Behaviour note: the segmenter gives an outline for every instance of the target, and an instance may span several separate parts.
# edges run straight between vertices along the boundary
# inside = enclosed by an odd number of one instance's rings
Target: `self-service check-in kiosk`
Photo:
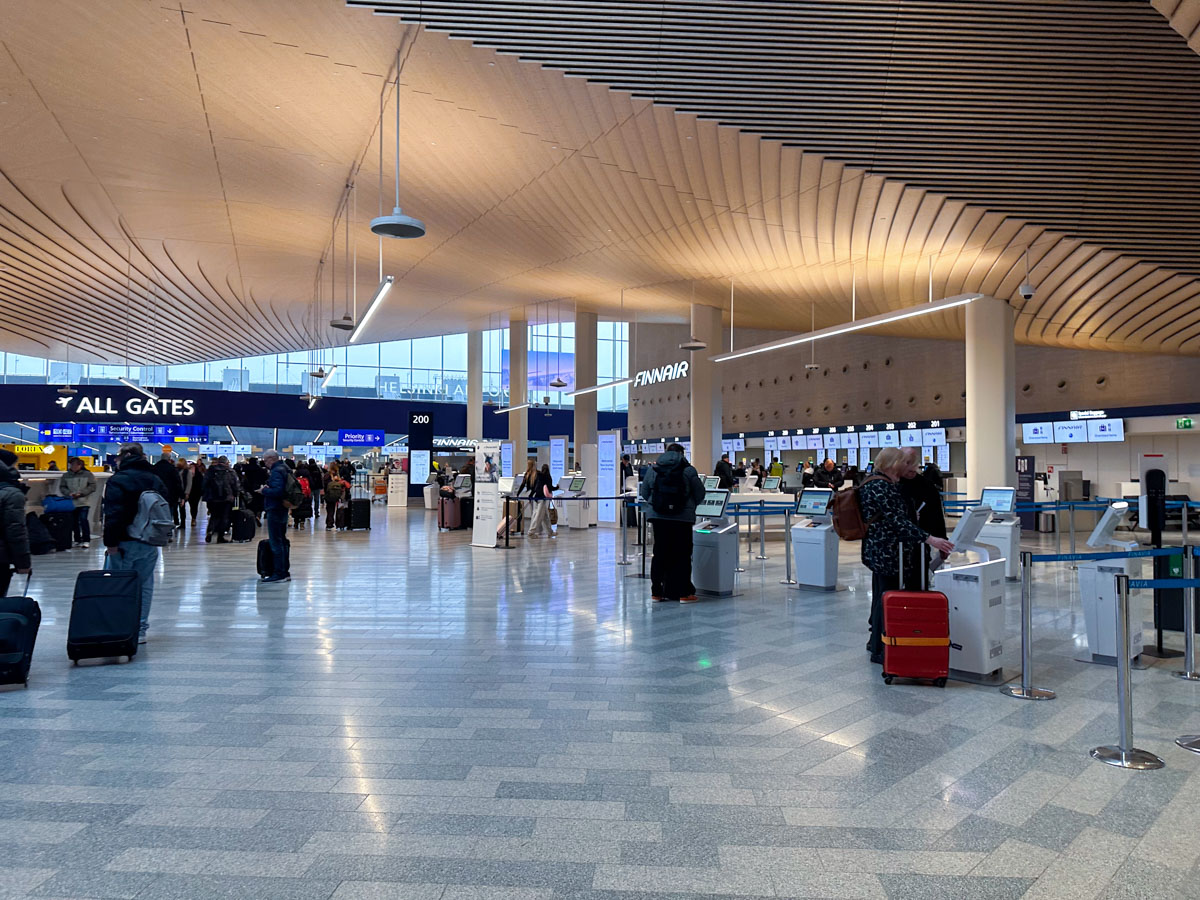
[[[951,677],[968,681],[992,680],[1000,672],[1005,630],[1004,592],[1005,588],[1005,563],[997,548],[980,541],[980,534],[992,514],[990,507],[981,505],[968,509],[950,538],[956,553],[970,551],[979,555],[982,561],[940,568],[934,575],[933,589],[944,593],[949,600],[950,661]]]
[[[761,490],[765,493],[774,493],[779,491],[782,480],[781,476],[764,476]]]
[[[569,529],[587,529],[590,525],[591,513],[589,500],[570,499],[567,503],[563,504],[566,508],[566,519]],[[561,493],[565,498],[575,498],[582,497],[585,492],[586,476],[572,476]]]
[[[805,488],[797,497],[795,511],[797,519],[791,530],[791,541],[798,589],[833,591],[837,588],[839,540],[833,529],[830,508],[834,493],[833,489]]]
[[[730,492],[719,490],[706,490],[704,498],[696,507],[697,521],[693,528],[693,551],[692,580],[698,593],[715,596],[729,596],[733,593],[738,550],[738,526],[736,520],[731,522],[724,516]]]
[[[712,475],[714,476],[705,476],[703,480],[704,486],[706,490],[715,490],[720,488],[720,480],[719,476]]]
[[[1134,579],[1142,576],[1141,559],[1119,559],[1084,561],[1078,562],[1078,581],[1087,634],[1088,654],[1083,660],[1115,666],[1117,657],[1116,619],[1117,597],[1115,576],[1122,573]],[[1121,501],[1110,505],[1087,540],[1088,549],[1100,552],[1138,549],[1137,541],[1122,542],[1115,539],[1115,532],[1129,512],[1129,502]],[[1143,650],[1142,616],[1136,614],[1130,616],[1128,653],[1131,660],[1137,657]]]
[[[981,505],[990,507],[992,511],[991,517],[979,534],[980,540],[998,548],[1005,561],[1005,577],[1010,581],[1018,581],[1020,577],[1019,567],[1020,539],[1021,530],[1019,518],[1015,515],[1015,488],[1007,487],[984,487],[981,496]]]

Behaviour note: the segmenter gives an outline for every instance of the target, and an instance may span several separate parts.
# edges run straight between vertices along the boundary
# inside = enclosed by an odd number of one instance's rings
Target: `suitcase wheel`
[[[947,678],[942,677],[935,680],[934,684],[940,688],[945,688],[947,682]]]
[[[894,676],[884,673],[882,677],[886,685],[891,685],[894,680]]]

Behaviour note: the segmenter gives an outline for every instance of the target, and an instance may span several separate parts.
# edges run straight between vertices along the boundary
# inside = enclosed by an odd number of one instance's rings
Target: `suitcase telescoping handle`
[[[32,576],[32,572],[27,574],[25,587],[23,592],[23,596],[28,596],[29,592],[29,587],[31,580]]]
[[[918,585],[917,590],[923,592],[928,590],[928,564],[927,545],[921,544],[921,562],[918,566]],[[906,589],[904,585],[905,572],[904,565],[904,542],[902,539],[898,544],[898,583],[902,589]]]

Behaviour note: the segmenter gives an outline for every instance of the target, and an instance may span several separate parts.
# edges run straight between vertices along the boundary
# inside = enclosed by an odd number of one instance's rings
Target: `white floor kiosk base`
[[[795,514],[799,518],[791,530],[791,539],[795,570],[796,590],[833,591],[837,590],[839,539],[833,529],[829,509],[834,492],[828,489],[806,488],[797,497]]]
[[[1078,583],[1085,622],[1088,647],[1086,655],[1076,659],[1115,666],[1118,652],[1116,641],[1116,612],[1117,606],[1116,575],[1125,574],[1132,578],[1142,577],[1141,558],[1110,559],[1078,562]],[[1097,552],[1116,552],[1137,549],[1137,541],[1124,542],[1115,540],[1115,532],[1128,513],[1129,504],[1124,501],[1110,504],[1086,542],[1088,549]],[[1143,620],[1134,603],[1135,594],[1131,593],[1128,658],[1134,660],[1143,650]]]
[[[566,523],[569,529],[587,529],[592,523],[592,511],[591,503],[585,500],[573,499],[583,495],[587,480],[585,476],[571,476],[565,487],[561,494],[568,500],[560,504],[560,508],[565,508]]]
[[[990,507],[981,505],[967,510],[950,538],[958,553],[974,552],[982,558],[977,562],[942,567],[934,574],[933,589],[945,593],[949,602],[950,659],[950,679],[985,684],[998,684],[1006,680],[1002,668],[1003,641],[1005,634],[1005,559],[1000,557],[999,549],[979,541],[979,535],[993,512]]]
[[[428,510],[436,510],[438,506],[439,494],[439,486],[436,482],[427,484],[423,487],[424,508]]]
[[[1005,561],[1005,578],[1012,583],[1020,580],[1020,563],[1019,559],[1021,530],[1019,520],[1015,519],[998,521],[995,518],[981,529],[979,537],[981,541],[998,548]]]
[[[738,525],[736,521],[729,521],[724,515],[729,492],[722,490],[706,490],[705,499],[696,507],[697,521],[693,529],[692,580],[698,595],[724,597],[733,596],[738,553]]]

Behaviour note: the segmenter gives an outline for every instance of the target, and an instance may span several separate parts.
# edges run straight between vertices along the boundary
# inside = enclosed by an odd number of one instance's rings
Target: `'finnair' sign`
[[[670,364],[653,369],[640,371],[636,374],[633,384],[634,387],[640,387],[658,383],[688,377],[689,361],[681,361],[674,364]]]

